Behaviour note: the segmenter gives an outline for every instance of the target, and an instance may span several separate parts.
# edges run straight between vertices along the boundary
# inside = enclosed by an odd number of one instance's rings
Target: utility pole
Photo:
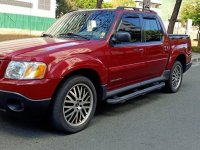
[[[143,9],[150,9],[151,5],[151,0],[143,0]]]

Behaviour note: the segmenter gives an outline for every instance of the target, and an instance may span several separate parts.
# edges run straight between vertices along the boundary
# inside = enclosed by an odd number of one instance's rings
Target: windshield
[[[44,34],[44,35],[48,35],[53,37],[70,38],[81,38],[94,40],[105,39],[115,17],[115,12],[110,10],[97,10],[93,11],[78,11],[69,13],[65,15],[53,24]]]

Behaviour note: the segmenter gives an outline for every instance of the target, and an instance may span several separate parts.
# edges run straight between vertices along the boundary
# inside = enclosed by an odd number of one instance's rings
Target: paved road
[[[53,131],[49,128],[47,123],[43,123],[42,121],[20,120],[16,118],[10,117],[1,113],[0,116],[0,150],[78,150],[200,150],[200,66],[194,66],[184,77],[184,81],[182,87],[178,93],[174,94],[168,94],[160,92],[156,92],[137,98],[134,100],[121,105],[105,105],[104,109],[100,109],[96,114],[89,127],[85,130],[79,133],[71,135],[64,135],[55,131]]]

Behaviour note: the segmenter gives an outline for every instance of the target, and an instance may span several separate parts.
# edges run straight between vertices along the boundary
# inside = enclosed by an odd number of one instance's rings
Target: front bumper
[[[18,93],[7,91],[0,90],[0,110],[12,113],[23,114],[31,114],[35,115],[44,114],[48,112],[48,110],[50,103],[50,99],[44,99],[36,100],[30,99]]]

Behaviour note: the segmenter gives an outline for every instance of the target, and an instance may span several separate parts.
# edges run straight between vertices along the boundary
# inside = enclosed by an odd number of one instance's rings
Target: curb
[[[193,52],[192,55],[192,63],[200,63],[200,53],[197,53]]]
[[[192,58],[192,62],[195,63],[196,63],[200,62],[200,57],[196,57],[198,58]]]

